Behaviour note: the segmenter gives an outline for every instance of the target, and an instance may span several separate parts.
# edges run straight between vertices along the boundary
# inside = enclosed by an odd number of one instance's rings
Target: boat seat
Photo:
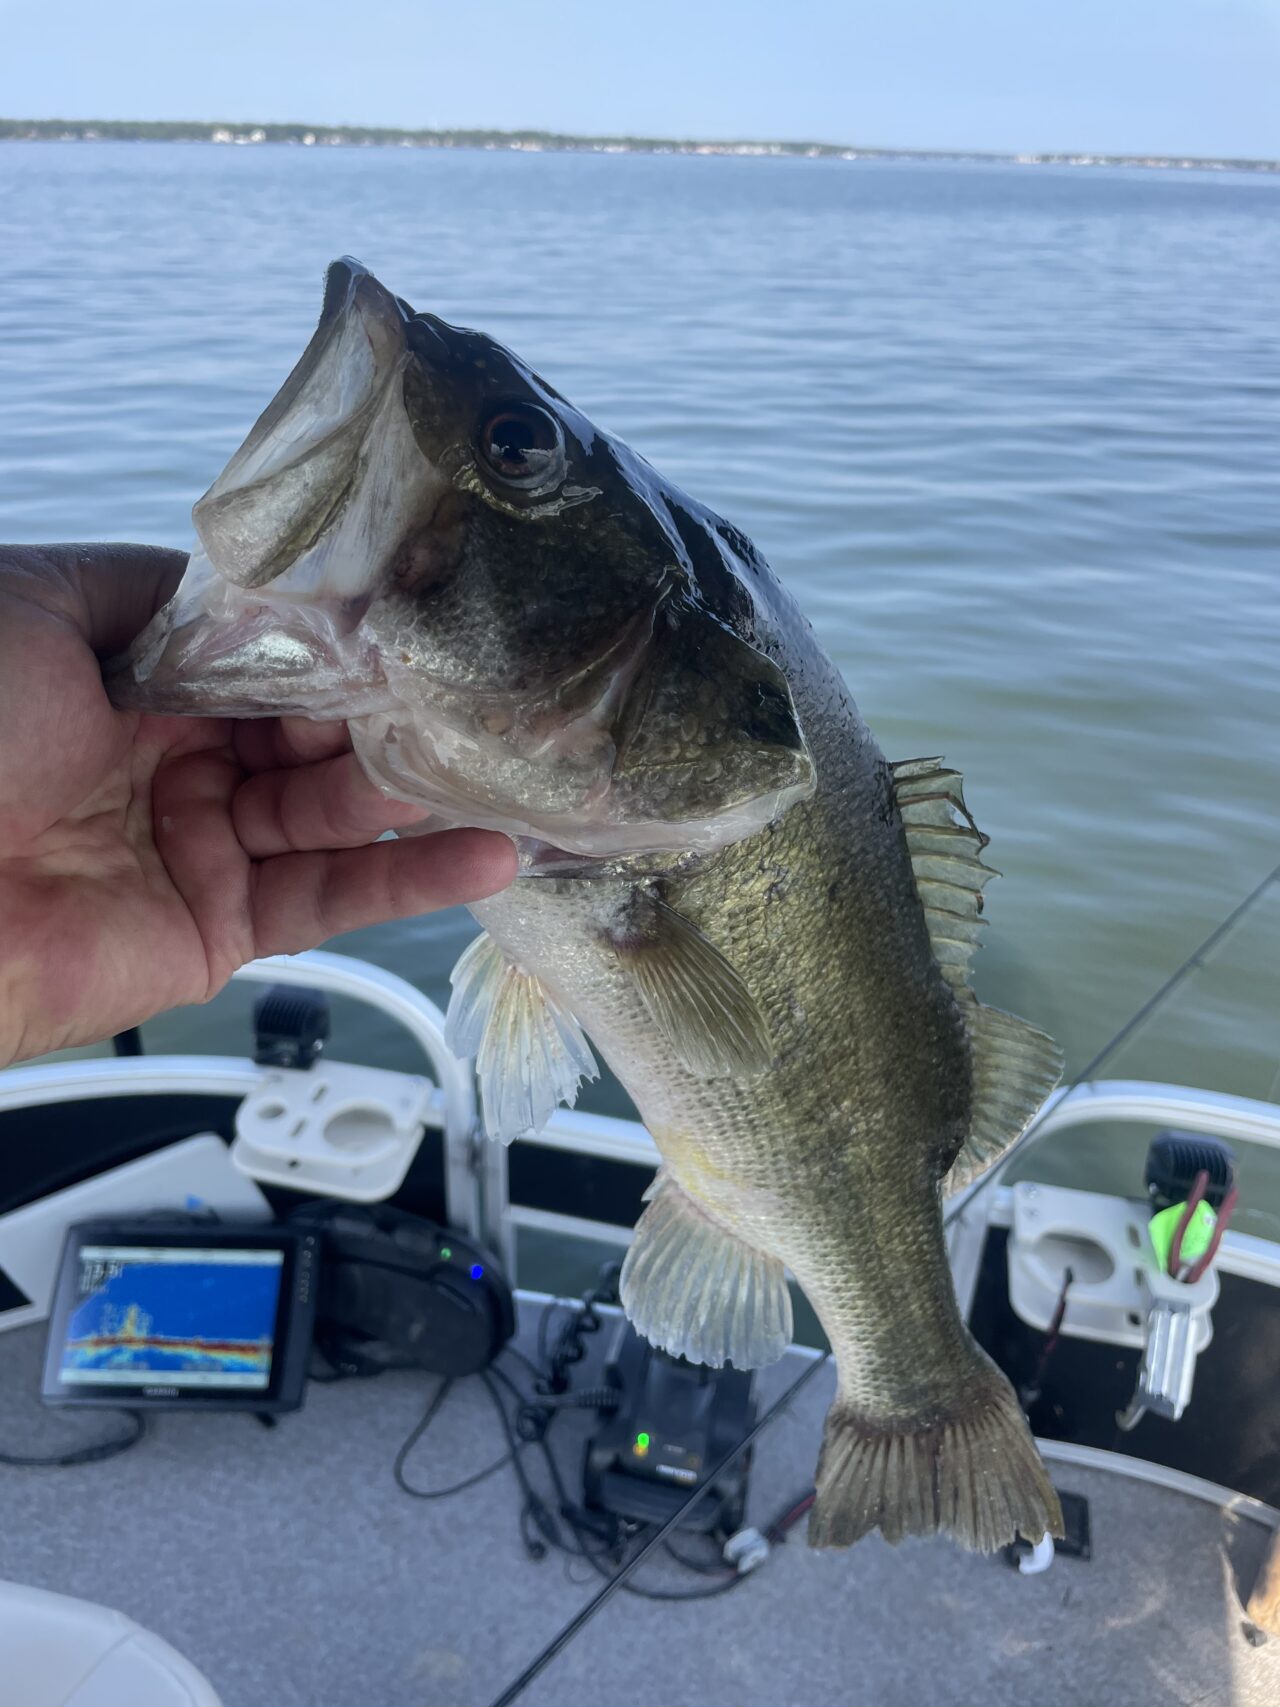
[[[161,1707],[219,1707],[219,1698],[202,1674],[168,1644],[118,1611],[90,1602],[10,1582],[0,1581],[0,1699],[14,1707]]]

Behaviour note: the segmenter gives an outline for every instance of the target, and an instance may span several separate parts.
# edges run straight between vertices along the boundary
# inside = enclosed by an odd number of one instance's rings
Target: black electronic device
[[[699,1482],[754,1426],[756,1414],[751,1373],[728,1368],[714,1369],[667,1355],[644,1340],[623,1320],[610,1349],[603,1379],[618,1391],[618,1405],[588,1444],[583,1475],[586,1506],[638,1523],[664,1523],[676,1512]],[[679,1527],[706,1533],[733,1534],[742,1527],[749,1471],[749,1453],[744,1453],[686,1512]]]
[[[1215,1212],[1221,1208],[1234,1182],[1235,1154],[1225,1142],[1212,1136],[1165,1130],[1155,1136],[1149,1146],[1145,1169],[1145,1184],[1153,1209],[1160,1211],[1187,1200],[1193,1191],[1197,1177],[1202,1172],[1208,1175],[1204,1198]]]
[[[369,1375],[390,1368],[417,1367],[447,1376],[469,1375],[486,1367],[516,1330],[512,1291],[491,1254],[464,1234],[383,1204],[365,1206],[343,1201],[323,1201],[303,1206],[290,1221],[321,1238],[321,1281],[314,1341],[323,1355],[342,1373]]]
[[[254,1003],[253,1016],[255,1063],[269,1068],[303,1070],[311,1068],[330,1035],[330,1012],[327,998],[320,992],[295,986],[277,985],[271,987]]]
[[[317,1235],[310,1230],[285,1226],[149,1217],[81,1222],[68,1229],[51,1312],[42,1385],[43,1401],[56,1405],[284,1411],[301,1405],[309,1363],[316,1292]]]

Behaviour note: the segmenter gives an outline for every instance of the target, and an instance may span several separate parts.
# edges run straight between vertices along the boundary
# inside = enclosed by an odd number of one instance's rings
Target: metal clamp
[[[1198,1352],[1196,1326],[1191,1302],[1165,1299],[1153,1304],[1146,1317],[1146,1342],[1136,1390],[1127,1408],[1117,1415],[1117,1425],[1123,1431],[1130,1431],[1147,1411],[1176,1422],[1190,1401]]]

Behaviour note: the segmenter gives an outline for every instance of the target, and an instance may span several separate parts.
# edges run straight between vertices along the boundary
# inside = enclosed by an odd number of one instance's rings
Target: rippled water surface
[[[1054,1030],[1079,1066],[1280,856],[1280,527],[1276,486],[1280,391],[1280,181],[1243,175],[918,164],[94,144],[0,146],[0,537],[114,537],[187,544],[190,509],[298,355],[315,321],[324,264],[352,251],[408,300],[508,341],[582,408],[749,532],[808,611],[890,757],[942,752],[966,774],[970,802],[1005,878],[988,892],[991,929],[978,974],[980,993]],[[1280,895],[1276,892],[1108,1069],[1275,1097],[1280,1063]],[[358,936],[352,943],[441,996],[470,921],[456,913]],[[228,1044],[241,1021],[235,1000],[157,1025],[157,1042]],[[1101,1139],[1067,1171],[1109,1171]],[[399,1059],[389,1041],[367,1035],[367,1054]]]

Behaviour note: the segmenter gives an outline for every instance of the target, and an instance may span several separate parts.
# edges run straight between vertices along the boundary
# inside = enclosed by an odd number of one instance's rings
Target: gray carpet
[[[486,1707],[599,1582],[581,1562],[528,1560],[517,1533],[518,1492],[509,1468],[450,1502],[414,1502],[393,1486],[390,1462],[431,1391],[427,1379],[395,1375],[310,1390],[306,1408],[271,1432],[242,1417],[158,1416],[145,1443],[118,1459],[71,1470],[0,1470],[0,1575],[116,1606],[169,1640],[203,1670],[229,1707]],[[1093,1562],[1060,1559],[1045,1577],[1021,1578],[999,1561],[968,1557],[944,1543],[908,1543],[895,1550],[872,1538],[846,1554],[812,1554],[796,1535],[732,1594],[674,1606],[617,1595],[524,1694],[525,1707],[598,1707],[617,1698],[629,1707],[806,1707],[1041,1706],[1275,1707],[1280,1700],[1280,1641],[1255,1649],[1243,1635],[1237,1581],[1248,1591],[1265,1535],[1196,1501],[1108,1476],[1059,1468],[1055,1479],[1092,1500]],[[0,1334],[0,1451],[39,1451],[113,1427],[104,1415],[51,1415],[35,1399],[42,1331]],[[767,1522],[809,1482],[832,1375],[825,1369],[757,1446],[749,1516]],[[498,1425],[483,1389],[472,1380],[456,1388],[408,1470],[418,1483],[453,1480],[498,1454]],[[573,1470],[590,1420],[571,1414],[556,1429],[559,1460]],[[791,1358],[760,1378],[765,1399],[803,1367]],[[530,1348],[538,1306],[524,1305],[521,1342]],[[672,1586],[670,1568],[654,1568],[641,1580]],[[0,1707],[24,1707],[5,1696],[0,1655]]]

